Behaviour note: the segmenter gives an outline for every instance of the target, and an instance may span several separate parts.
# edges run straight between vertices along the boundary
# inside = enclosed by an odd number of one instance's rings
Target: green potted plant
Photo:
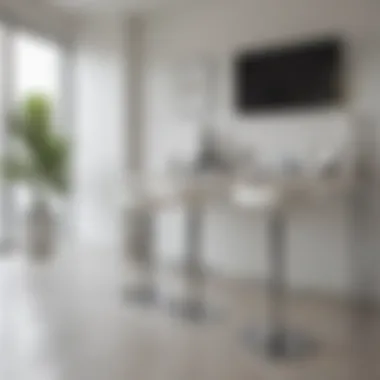
[[[4,161],[4,175],[9,182],[27,185],[31,198],[30,208],[27,215],[27,231],[28,243],[27,250],[33,257],[44,258],[50,254],[53,248],[55,219],[52,204],[54,197],[64,195],[68,189],[69,142],[65,137],[60,134],[54,123],[52,101],[43,93],[34,93],[27,96],[11,114],[9,120],[9,127],[11,134],[11,149],[9,149]]]

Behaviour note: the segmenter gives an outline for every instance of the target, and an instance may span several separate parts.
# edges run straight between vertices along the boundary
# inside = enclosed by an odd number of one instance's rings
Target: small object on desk
[[[245,207],[249,208],[256,207],[262,207],[262,208],[270,206],[273,207],[273,206],[277,200],[277,194],[272,187],[260,186],[256,186],[244,183],[238,183],[233,186],[231,195],[232,201],[240,207]]]
[[[228,159],[226,154],[224,154],[221,144],[218,141],[215,131],[209,128],[206,128],[202,136],[200,146],[200,152],[198,156],[195,161],[195,168],[197,172],[211,172],[215,171],[220,172],[227,172],[232,169],[231,164]]]

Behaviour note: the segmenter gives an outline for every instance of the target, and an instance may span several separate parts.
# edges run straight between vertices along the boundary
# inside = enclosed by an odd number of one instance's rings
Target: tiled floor
[[[157,309],[133,307],[122,302],[122,292],[109,289],[105,286],[82,286],[80,292],[74,285],[74,281],[67,280],[65,289],[60,288],[54,270],[47,265],[30,265],[21,256],[15,255],[8,258],[2,258],[0,265],[0,379],[57,380],[105,379],[110,380],[262,380],[380,380],[380,324],[377,319],[364,316],[354,318],[348,306],[329,300],[292,298],[289,307],[288,319],[294,327],[306,331],[318,339],[320,348],[313,356],[297,360],[272,362],[257,352],[247,349],[240,338],[245,327],[265,322],[266,312],[265,294],[258,288],[248,284],[211,280],[208,286],[208,297],[221,313],[213,322],[198,325],[186,323],[171,316],[164,307]]]

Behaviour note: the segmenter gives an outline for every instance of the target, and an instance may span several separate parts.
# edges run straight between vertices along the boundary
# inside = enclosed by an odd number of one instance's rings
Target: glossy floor
[[[265,293],[256,286],[231,281],[209,280],[207,294],[210,304],[215,306],[218,312],[209,323],[197,324],[188,323],[173,317],[163,305],[159,308],[146,308],[128,305],[123,302],[122,290],[82,283],[80,292],[74,285],[75,281],[67,278],[62,289],[62,282],[57,281],[56,272],[48,265],[31,265],[19,254],[0,260],[0,379],[73,380],[119,380],[123,379],[142,380],[288,380],[378,380],[380,376],[380,323],[374,315],[354,315],[347,305],[332,300],[308,297],[291,297],[288,309],[288,321],[293,327],[309,333],[318,339],[320,349],[312,356],[289,361],[271,361],[258,352],[248,349],[243,342],[242,337],[245,326],[265,323],[267,307]],[[172,286],[163,286],[163,294],[169,294]]]

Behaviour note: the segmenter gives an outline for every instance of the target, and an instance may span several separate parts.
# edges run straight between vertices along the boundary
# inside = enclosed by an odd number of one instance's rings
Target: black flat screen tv
[[[244,113],[250,113],[258,111],[269,111],[279,109],[336,105],[342,100],[342,60],[343,56],[342,45],[339,39],[329,39],[316,41],[291,47],[278,48],[258,51],[250,51],[239,54],[235,63],[235,101],[238,111]]]

